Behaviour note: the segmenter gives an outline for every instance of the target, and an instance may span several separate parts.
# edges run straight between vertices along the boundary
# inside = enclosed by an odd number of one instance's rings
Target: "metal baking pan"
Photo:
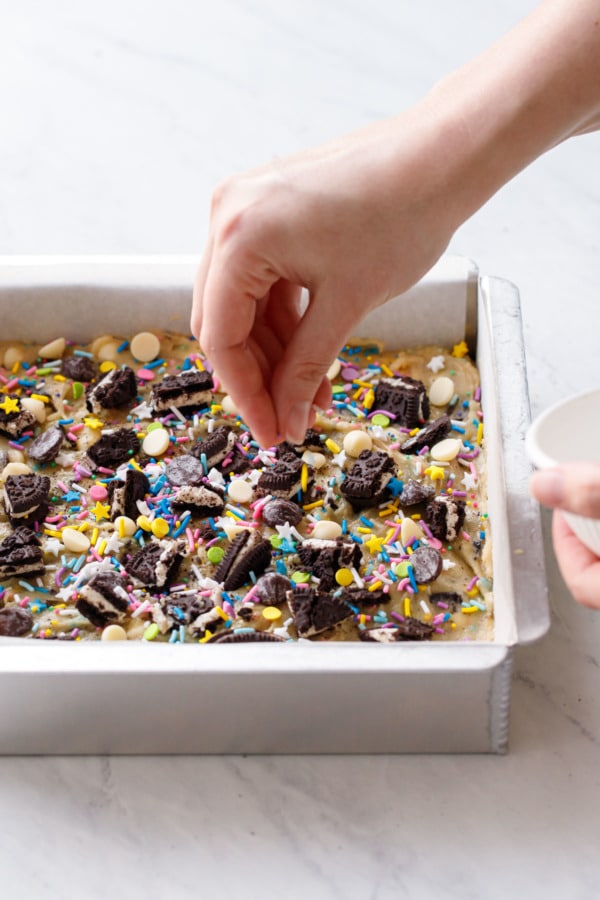
[[[447,256],[414,288],[366,318],[361,331],[392,346],[394,329],[402,335],[402,345],[467,340],[480,368],[488,450],[489,502],[495,578],[495,641],[386,645],[347,643],[212,645],[103,642],[66,643],[4,638],[0,643],[0,754],[17,754],[506,752],[513,647],[540,638],[550,627],[538,507],[528,495],[529,468],[522,445],[530,417],[518,291],[510,282],[480,276],[472,261]],[[0,258],[0,308],[2,337],[43,342],[61,335],[84,341],[100,333],[128,334],[153,327],[187,332],[195,261],[187,258]]]

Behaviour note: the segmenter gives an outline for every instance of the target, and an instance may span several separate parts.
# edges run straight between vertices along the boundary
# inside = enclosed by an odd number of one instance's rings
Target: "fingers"
[[[586,547],[579,540],[570,528],[561,512],[556,510],[553,517],[553,541],[556,558],[562,575],[569,590],[577,601],[582,604],[593,608],[600,609],[600,560]]]
[[[190,326],[192,334],[198,339],[202,328],[202,304],[206,279],[209,270],[212,254],[213,242],[211,237],[207,243],[197,271],[193,292],[193,300]]]
[[[558,508],[587,517],[600,517],[600,465],[592,462],[572,462],[534,473],[531,479],[530,485],[533,495],[544,505]]]

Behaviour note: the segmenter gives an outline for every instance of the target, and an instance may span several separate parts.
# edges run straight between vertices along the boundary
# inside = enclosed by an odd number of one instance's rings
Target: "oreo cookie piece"
[[[33,527],[35,523],[42,522],[48,511],[50,486],[50,477],[30,473],[19,475],[9,475],[5,481],[3,493],[4,506],[13,526],[22,525]]]
[[[215,605],[213,601],[210,597],[203,597],[198,594],[186,594],[182,596],[178,595],[170,595],[165,599],[161,598],[160,605],[165,614],[173,625],[182,625],[189,626],[199,618],[211,612],[215,609]],[[221,617],[218,618],[222,621]]]
[[[294,585],[286,576],[277,572],[267,572],[257,580],[253,597],[261,603],[265,605],[279,606],[285,602],[287,592],[293,589]]]
[[[309,449],[310,450],[322,450],[324,443],[321,433],[317,431],[313,428],[309,428],[306,433],[303,442],[299,447],[303,450]]]
[[[78,595],[75,605],[78,611],[94,625],[101,628],[112,623],[123,621],[129,605],[129,599],[123,583],[123,579],[114,572],[101,570],[95,573],[90,580],[79,588]]]
[[[236,441],[236,434],[228,426],[220,426],[202,440],[197,442],[189,452],[199,461],[204,454],[208,469],[218,466],[234,449]]]
[[[89,382],[93,381],[97,374],[97,369],[95,363],[89,357],[73,355],[63,358],[61,366],[61,373],[68,378],[74,381],[81,382]]]
[[[25,574],[42,574],[45,568],[43,558],[43,553],[39,539],[30,529],[23,526],[19,526],[0,542],[0,579],[4,579]]]
[[[201,517],[212,517],[220,515],[224,511],[225,501],[222,493],[217,486],[199,485],[184,485],[178,488],[171,499],[171,504],[175,509],[184,508],[189,510],[195,515]]]
[[[120,408],[129,404],[137,397],[138,389],[135,374],[131,368],[125,366],[120,369],[111,369],[96,382],[88,386],[86,390],[86,404],[88,411],[98,414],[104,409]]]
[[[340,488],[342,494],[355,510],[359,510],[371,506],[377,505],[384,497],[386,486],[393,476],[395,469],[394,460],[386,453],[378,451],[364,450],[349,470]]]
[[[262,574],[271,562],[271,546],[269,542],[264,540],[257,531],[248,529],[239,533],[230,544],[214,575],[215,580],[221,583],[226,591],[234,590],[243,586],[250,578],[250,571],[257,577]]]
[[[279,498],[288,499],[296,494],[301,488],[301,481],[302,469],[304,464],[300,458],[292,454],[287,454],[282,458],[278,459],[273,466],[263,471],[260,476],[257,483],[257,493],[262,496],[269,494]],[[311,486],[313,469],[309,465],[308,470],[309,475],[308,486]]]
[[[374,591],[370,591],[366,589],[357,589],[349,589],[344,591],[342,596],[347,603],[357,606],[364,607],[379,605],[389,602],[391,598],[390,593],[387,593],[380,589]]]
[[[110,516],[113,521],[119,516],[126,516],[135,521],[139,515],[138,501],[143,501],[150,488],[150,483],[145,473],[133,468],[127,468],[124,479],[114,479],[108,483],[108,499],[110,506]]]
[[[342,538],[331,540],[310,538],[303,541],[298,548],[298,556],[304,569],[319,578],[319,588],[321,592],[331,590],[336,587],[335,574],[339,568],[359,568],[362,557],[362,551],[359,544],[352,542],[344,542]]]
[[[359,637],[362,641],[373,642],[388,643],[408,641],[422,641],[431,639],[435,630],[433,626],[429,624],[412,617],[407,617],[403,621],[396,622],[394,628],[377,628],[365,630],[359,630]]]
[[[408,481],[404,483],[403,489],[399,496],[399,501],[402,506],[414,506],[432,499],[435,495],[435,485],[418,482],[410,478]]]
[[[115,469],[120,465],[128,461],[140,451],[140,441],[133,429],[121,428],[112,432],[104,432],[100,438],[87,449],[86,458],[94,469],[100,467],[110,469]]]
[[[0,433],[6,434],[10,437],[20,437],[22,433],[35,426],[37,421],[34,415],[28,410],[21,407],[19,397],[9,394],[2,396],[0,403]]]
[[[428,546],[419,546],[410,556],[410,561],[417,584],[426,584],[435,580],[440,574],[443,568],[443,559],[441,553],[435,548]]]
[[[124,564],[126,571],[144,585],[153,589],[159,589],[165,586],[170,579],[176,574],[184,555],[185,546],[182,541],[162,539],[164,540],[154,540],[146,545]]]
[[[172,407],[182,410],[189,408],[200,409],[211,403],[214,384],[212,376],[209,372],[196,369],[190,369],[174,375],[165,375],[162,381],[152,387],[151,407],[154,414],[167,411]]]
[[[190,454],[183,454],[173,458],[167,463],[165,472],[167,480],[174,487],[180,487],[184,485],[200,485],[205,476],[204,468],[200,460]]]
[[[415,454],[421,451],[425,447],[430,447],[443,439],[450,433],[451,427],[451,420],[447,415],[443,415],[429,423],[415,434],[404,441],[400,448],[401,452],[405,454]]]
[[[435,498],[426,506],[425,519],[434,537],[442,541],[455,541],[458,537],[465,521],[466,511],[466,503],[462,500],[453,498],[449,495],[443,495]]]
[[[429,599],[434,604],[443,603],[448,605],[453,613],[462,605],[462,596],[457,592],[445,592],[438,592],[432,593]]]
[[[206,643],[245,643],[268,642],[285,642],[285,638],[279,636],[271,633],[257,631],[251,632],[245,632],[225,631],[210,638]]]
[[[59,454],[64,441],[64,432],[60,426],[55,426],[43,431],[26,447],[28,456],[33,461],[43,465],[53,462]]]
[[[235,446],[233,452],[226,457],[219,467],[222,474],[226,476],[233,474],[236,475],[240,475],[246,471],[251,467],[251,459],[247,457]]]
[[[374,409],[381,409],[392,413],[395,418],[394,425],[411,429],[421,425],[428,419],[430,410],[429,401],[425,386],[422,381],[406,376],[401,376],[394,378],[381,379],[375,389]]]
[[[353,615],[352,611],[343,599],[339,598],[328,592],[311,588],[298,588],[287,592],[287,601],[299,636],[305,638],[313,637],[332,628]]]
[[[26,609],[18,607],[10,607],[8,608],[0,609],[0,636],[7,637],[19,637],[23,636],[29,632],[33,625],[33,615]]]
[[[291,526],[295,526],[303,519],[303,511],[297,504],[289,500],[281,499],[274,499],[267,502],[262,509],[261,516],[263,522],[268,526],[274,528],[278,525],[283,525],[288,522]]]

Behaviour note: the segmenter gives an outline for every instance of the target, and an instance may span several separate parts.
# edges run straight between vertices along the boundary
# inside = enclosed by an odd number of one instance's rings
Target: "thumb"
[[[324,399],[328,404],[330,395],[325,376],[330,366],[355,324],[353,315],[336,308],[335,300],[315,296],[311,301],[304,315],[296,327],[294,334],[275,370],[272,383],[272,392],[280,432],[290,443],[297,444],[303,441],[307,429],[314,420],[313,403],[322,407]]]
[[[600,518],[600,464],[591,462],[576,461],[533,473],[530,484],[533,495],[544,505],[559,508],[585,517]]]

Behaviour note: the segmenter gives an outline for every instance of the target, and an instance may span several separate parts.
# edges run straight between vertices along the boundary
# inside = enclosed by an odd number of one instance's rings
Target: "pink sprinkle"
[[[70,432],[77,433],[82,430],[85,426],[84,423],[77,423],[70,426]]]
[[[98,467],[98,471],[103,474],[110,475],[114,475],[114,470],[108,468],[102,467]]]
[[[65,567],[61,567],[57,572],[55,576],[55,582],[58,588],[59,587],[60,587],[62,583],[62,576],[65,570]]]
[[[194,535],[191,528],[187,527],[186,530],[186,534],[188,541],[190,552],[194,553],[195,546]]]
[[[392,611],[391,614],[392,617],[401,622],[405,622],[405,617],[395,611]]]
[[[7,382],[6,386],[8,390],[11,390],[18,385],[18,378],[13,378],[13,379]]]
[[[92,477],[92,472],[91,472],[87,469],[81,465],[77,465],[77,473],[86,477]],[[109,473],[112,474],[112,472]]]
[[[94,557],[96,561],[100,562],[102,561],[102,557],[98,554],[94,547],[90,547],[89,554]]]
[[[20,600],[19,605],[22,609],[23,608],[26,606],[30,599],[28,596],[27,596]]]
[[[468,591],[472,590],[478,580],[478,576],[476,574],[471,580],[468,584],[466,590]]]
[[[88,510],[86,509],[81,511],[81,512],[77,514],[76,519],[79,520],[87,518],[88,514]]]
[[[203,590],[205,591],[200,591],[198,592],[198,596],[204,597],[208,597],[212,596],[212,591],[210,590]]]
[[[461,534],[464,539],[468,541],[471,541],[471,537],[470,536],[466,531],[462,531]]]
[[[150,381],[154,380],[155,376],[153,371],[149,369],[145,368],[139,368],[136,373],[138,378],[144,381]]]
[[[444,621],[445,613],[440,613],[435,615],[432,619],[432,623],[434,626],[439,624]]]
[[[45,522],[51,524],[56,522],[60,520],[61,519],[61,515],[60,514],[50,517],[46,517]]]
[[[388,594],[390,589],[388,584],[386,582],[383,587],[383,592],[386,594]]]
[[[389,445],[389,450],[392,451],[398,450],[400,448],[401,444],[400,442],[396,442],[394,443]]]
[[[449,608],[449,604],[444,601],[437,601],[437,606],[446,610]]]
[[[481,390],[480,386],[477,386],[474,393],[474,401],[479,402],[481,398]]]
[[[434,537],[427,525],[422,519],[419,523],[420,524],[428,538],[428,543],[433,547],[438,550],[442,547],[442,543]]]
[[[57,481],[56,483],[58,488],[65,493],[68,493],[69,489],[62,481]]]
[[[77,440],[77,435],[71,430],[67,432],[67,436],[69,440],[71,440],[74,444]]]
[[[89,491],[89,496],[95,501],[102,501],[106,499],[108,495],[108,491],[104,485],[93,485]]]
[[[184,443],[188,441],[189,440],[188,436],[178,436],[180,437],[176,437],[176,442],[179,443]]]
[[[470,470],[471,473],[476,480],[478,479],[478,474],[476,466],[474,462],[470,462],[469,466]]]
[[[398,583],[396,587],[397,591],[401,592],[406,589],[406,587],[410,585],[410,581],[409,578],[405,578],[398,582]]]
[[[464,497],[468,496],[466,491],[454,490],[453,493],[453,497]]]

